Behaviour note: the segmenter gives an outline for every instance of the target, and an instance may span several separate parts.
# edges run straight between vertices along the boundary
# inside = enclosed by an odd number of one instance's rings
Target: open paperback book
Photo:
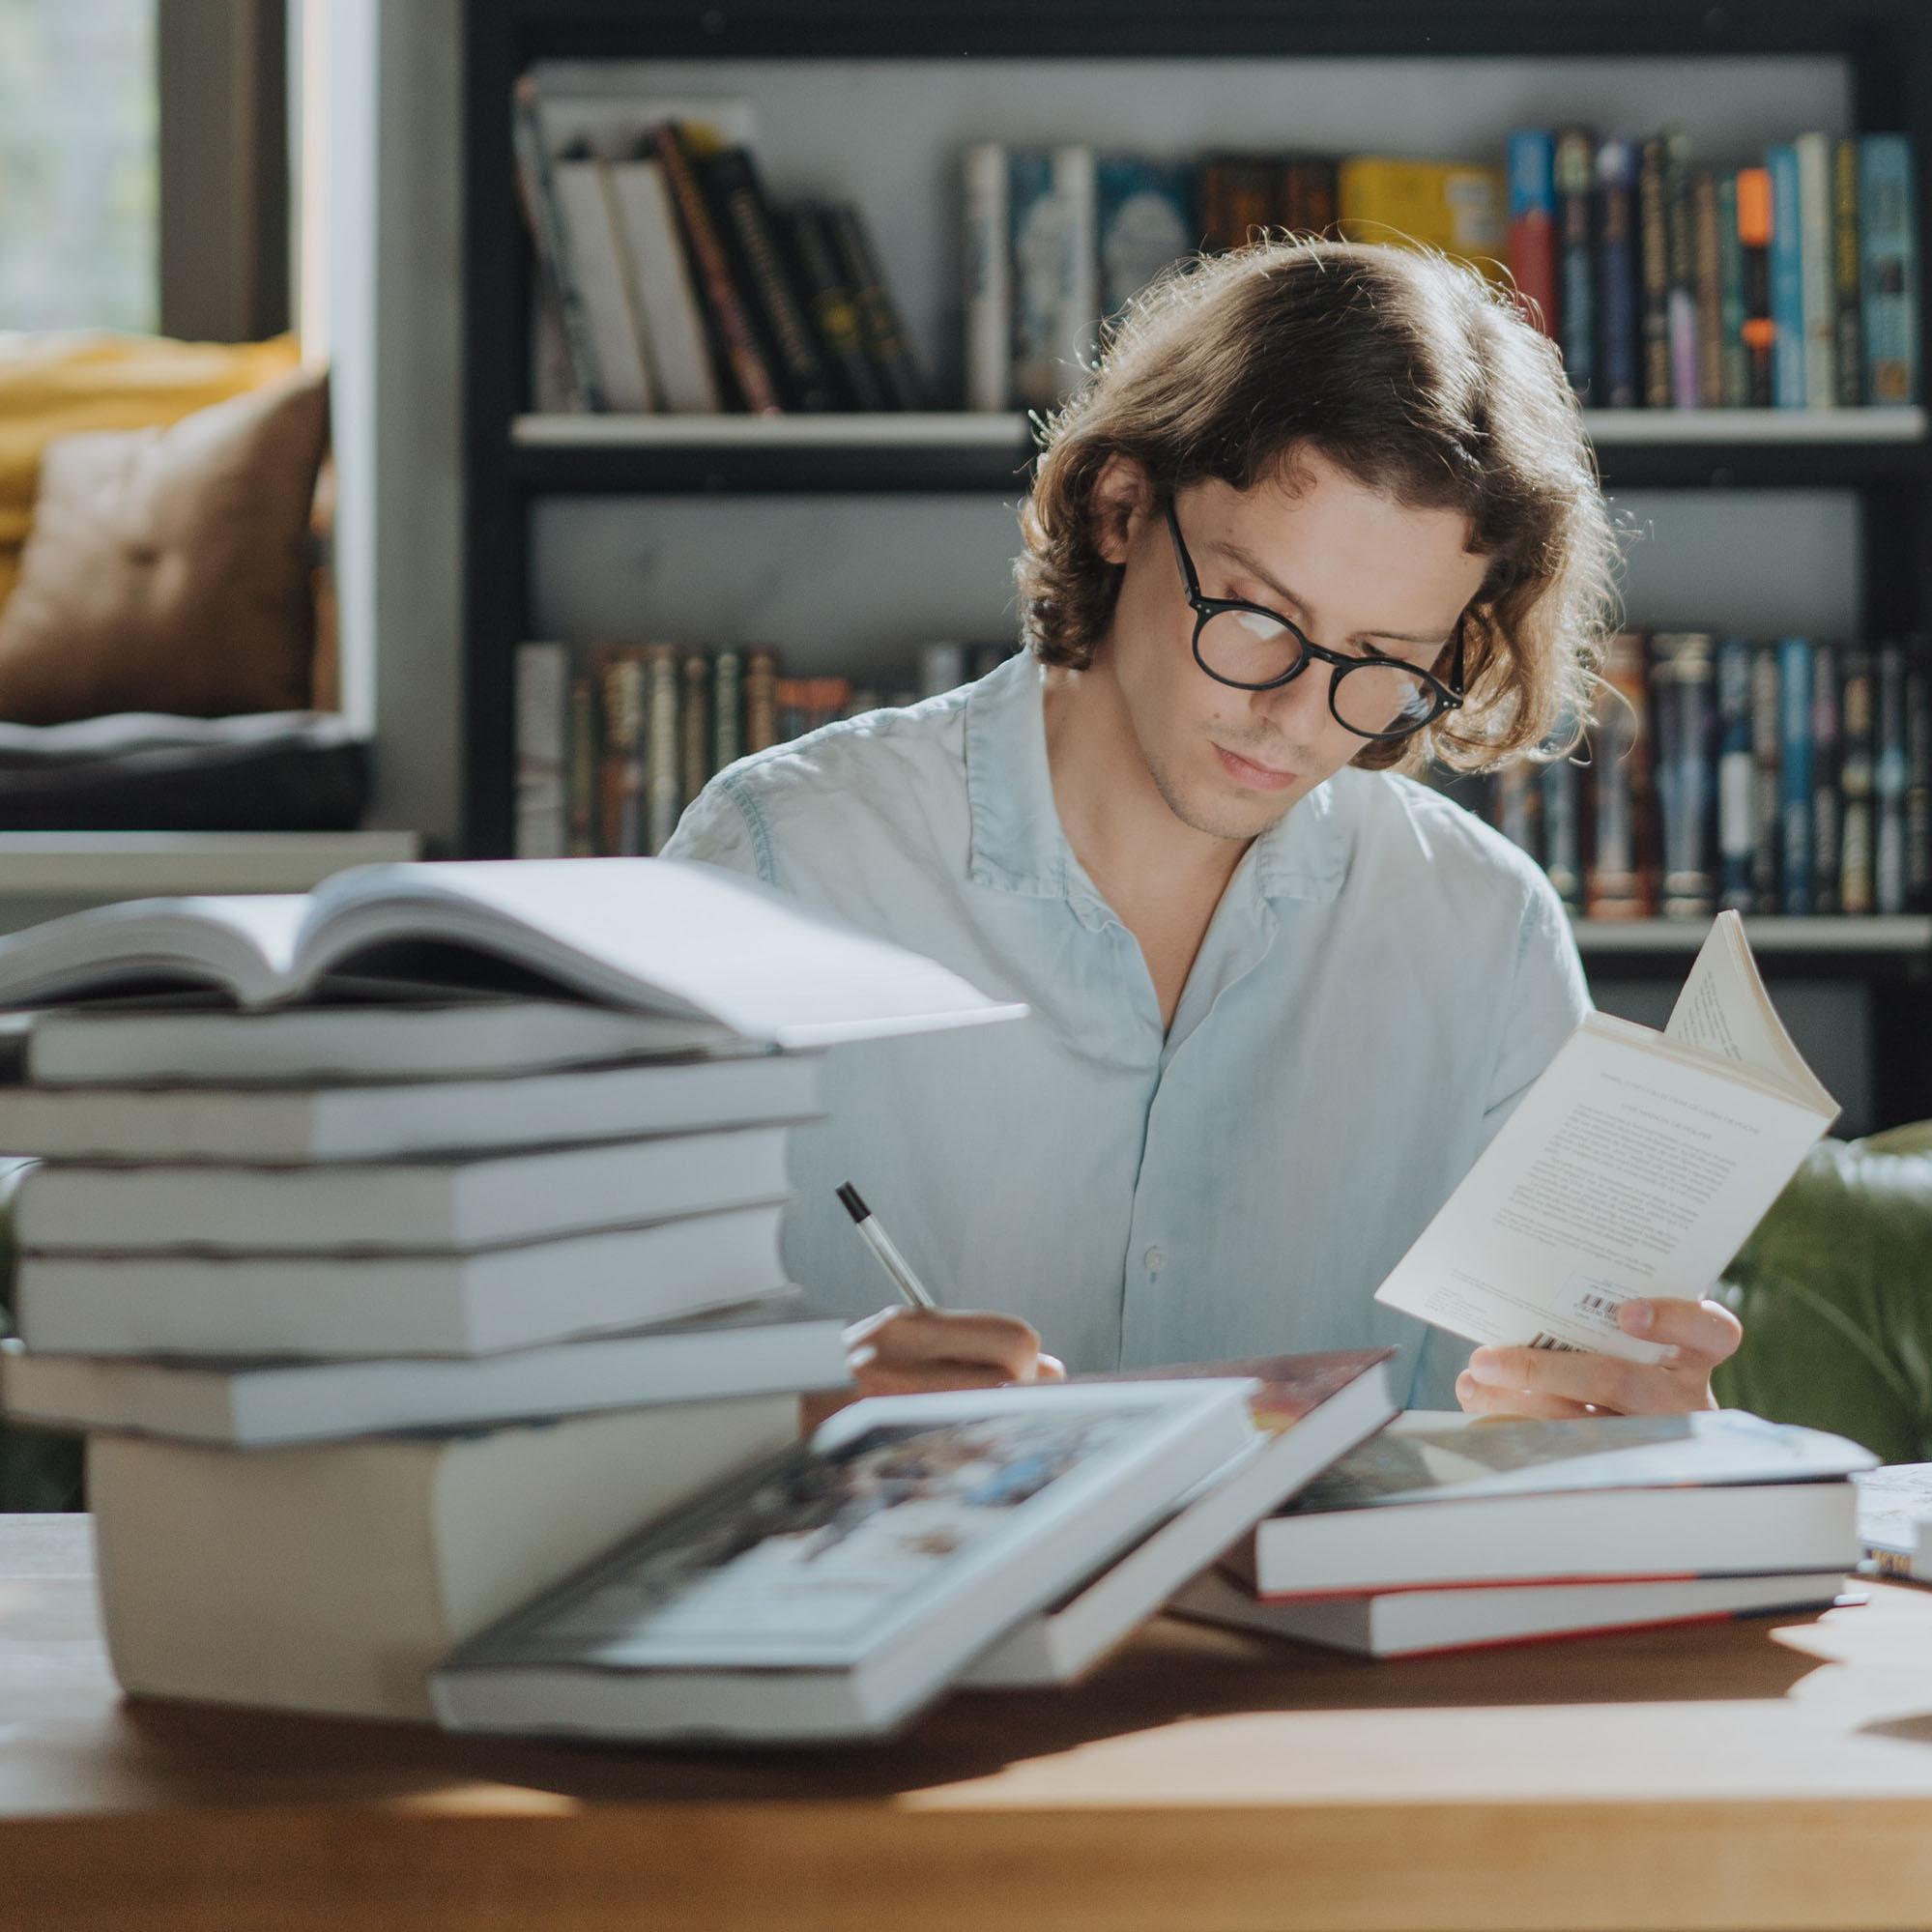
[[[1718,915],[1662,1033],[1599,1013],[1585,1018],[1378,1291],[1377,1300],[1480,1343],[1596,1351],[1644,1363],[1663,1359],[1660,1345],[1623,1333],[1616,1313],[1630,1297],[1699,1298],[1711,1287],[1838,1110],[1775,1017],[1736,912]]]
[[[1866,1568],[1877,1574],[1932,1585],[1932,1462],[1888,1465],[1855,1476],[1859,1493],[1859,1533]]]
[[[943,966],[814,912],[763,884],[702,864],[661,859],[618,858],[372,865],[347,870],[305,895],[217,896],[124,902],[69,915],[0,939],[0,1006],[30,1005],[144,988],[218,987],[249,1010],[298,1003],[326,991],[333,974],[414,983],[432,994],[457,984],[576,995],[601,1004],[719,1022],[739,1038],[795,1049],[1020,1017],[1024,1007],[989,998]]]

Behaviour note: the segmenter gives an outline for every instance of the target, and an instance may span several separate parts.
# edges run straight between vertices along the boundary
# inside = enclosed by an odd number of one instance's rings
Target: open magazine
[[[1712,1286],[1839,1109],[1809,1070],[1773,1011],[1734,910],[1717,917],[1662,1033],[1599,1013],[1586,1017],[1379,1290],[1377,1300],[1480,1343],[1590,1350],[1648,1363],[1663,1359],[1660,1345],[1624,1334],[1616,1315],[1631,1297],[1699,1298]]]

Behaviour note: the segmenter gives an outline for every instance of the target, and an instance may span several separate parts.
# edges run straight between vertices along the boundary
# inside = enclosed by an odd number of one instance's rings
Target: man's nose
[[[1254,694],[1256,706],[1282,735],[1296,743],[1305,743],[1332,725],[1327,700],[1329,670],[1318,660],[1311,659],[1297,676],[1286,684]]]

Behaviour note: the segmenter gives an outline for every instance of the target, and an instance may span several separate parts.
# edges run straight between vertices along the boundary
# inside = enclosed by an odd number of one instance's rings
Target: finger
[[[1623,1304],[1618,1312],[1619,1327],[1627,1334],[1679,1348],[1685,1356],[1695,1356],[1710,1366],[1734,1354],[1743,1340],[1743,1326],[1731,1312],[1713,1300],[1694,1301],[1679,1298],[1632,1298]]]
[[[1067,1373],[1064,1364],[1059,1358],[1043,1352],[1037,1358],[1036,1380],[1059,1382],[1066,1379]]]
[[[1578,1419],[1594,1413],[1588,1405],[1572,1399],[1483,1384],[1466,1372],[1458,1378],[1456,1391],[1459,1404],[1468,1413],[1503,1416],[1520,1416],[1535,1419]]]
[[[923,1364],[904,1365],[879,1360],[854,1370],[859,1394],[866,1397],[914,1395],[999,1388],[1008,1385],[1011,1379],[997,1369],[963,1362],[937,1361]]]
[[[892,1321],[879,1323],[869,1339],[881,1358],[904,1364],[926,1362],[970,1363],[1000,1369],[1006,1380],[1019,1380],[1031,1374],[1038,1359],[1039,1334],[1019,1317],[989,1312],[922,1311],[907,1309]]]
[[[1592,1352],[1516,1347],[1485,1347],[1471,1356],[1467,1371],[1479,1385],[1561,1398],[1626,1414],[1663,1412],[1702,1405],[1703,1376],[1694,1377],[1698,1399],[1692,1404],[1686,1393],[1688,1383],[1666,1365],[1643,1365]]]

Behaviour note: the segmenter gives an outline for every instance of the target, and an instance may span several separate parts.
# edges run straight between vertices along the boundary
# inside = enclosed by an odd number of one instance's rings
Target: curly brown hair
[[[1098,548],[1094,485],[1111,456],[1138,462],[1161,499],[1209,478],[1244,491],[1266,479],[1295,487],[1294,457],[1311,449],[1408,507],[1456,509],[1470,520],[1472,551],[1490,560],[1484,583],[1462,618],[1467,704],[1406,741],[1366,744],[1353,762],[1375,769],[1431,763],[1469,772],[1537,747],[1568,749],[1588,711],[1596,666],[1616,617],[1617,537],[1558,352],[1505,293],[1440,253],[1382,245],[1265,240],[1224,255],[1176,265],[1110,328],[1099,362],[1064,406],[1039,423],[1043,449],[1021,519],[1025,550],[1017,562],[1023,642],[1046,664],[1086,669],[1111,617],[1122,572]]]

